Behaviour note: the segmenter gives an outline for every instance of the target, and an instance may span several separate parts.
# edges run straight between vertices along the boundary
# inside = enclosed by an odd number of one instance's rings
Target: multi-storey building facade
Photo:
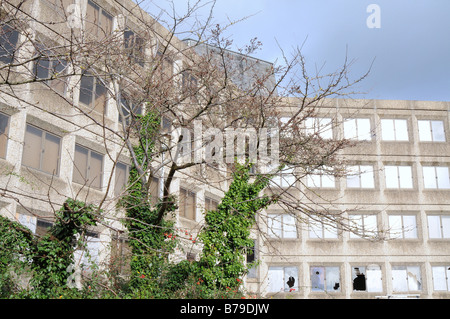
[[[298,198],[318,207],[326,207],[353,223],[360,231],[354,233],[340,226],[312,222],[274,206],[262,212],[258,218],[260,232],[254,232],[256,247],[252,258],[260,259],[260,264],[250,272],[245,281],[247,291],[263,297],[326,298],[370,298],[393,295],[444,298],[450,297],[450,189],[449,102],[358,100],[329,99],[320,109],[317,118],[307,120],[306,124],[331,125],[323,133],[324,138],[343,137],[353,139],[357,145],[345,149],[341,154],[349,164],[352,174],[343,178],[312,174],[297,182]],[[131,160],[112,132],[120,131],[122,120],[129,108],[119,110],[113,99],[108,98],[106,85],[113,92],[113,85],[94,77],[81,76],[51,81],[31,81],[2,90],[0,109],[0,184],[1,188],[0,213],[27,225],[35,234],[42,235],[53,221],[54,213],[67,197],[76,197],[92,203],[102,203],[109,222],[89,232],[91,257],[100,262],[123,248],[117,230],[123,227],[119,221],[123,212],[115,210],[115,200],[125,184]],[[188,173],[175,178],[170,190],[181,198],[175,219],[179,228],[189,230],[193,238],[202,224],[203,212],[217,206],[227,183],[220,178],[221,188],[199,182]],[[80,1],[83,14],[103,27],[88,30],[97,36],[126,29],[120,36],[127,41],[138,42],[139,19],[124,18],[124,13],[137,9],[131,3],[124,1],[126,9],[117,7],[113,1],[96,1]],[[24,35],[3,23],[1,62],[6,65],[15,59],[25,59],[26,63],[15,66],[24,75],[30,70],[39,79],[48,78],[50,70],[56,73],[66,70],[66,65],[59,60],[32,59],[33,50],[23,44]],[[66,22],[63,8],[73,2],[42,0],[24,8],[46,21],[59,17]],[[173,259],[194,258],[202,248],[187,237]],[[153,197],[161,196],[161,182],[165,175],[163,168],[153,176]],[[280,107],[287,118],[300,102],[293,98]],[[185,62],[180,58],[167,64],[167,71],[172,74]],[[173,40],[178,50],[187,50],[188,46],[181,41]],[[40,37],[45,38],[45,26],[39,25],[35,30]],[[293,171],[283,177],[291,183],[295,182]],[[129,53],[138,62],[142,51]],[[165,33],[164,28],[157,26],[158,32]]]

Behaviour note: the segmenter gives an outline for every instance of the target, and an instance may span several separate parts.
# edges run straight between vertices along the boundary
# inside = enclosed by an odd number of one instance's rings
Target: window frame
[[[310,273],[311,292],[316,293],[338,293],[342,292],[342,288],[341,281],[342,283],[341,266],[326,266],[310,266],[310,270],[309,275]],[[337,289],[335,289],[327,282],[332,279],[326,278],[329,277],[332,269],[337,269],[338,273],[339,281],[334,285],[339,284]],[[318,281],[317,283],[312,279],[314,279],[313,275],[317,275],[317,270],[323,270],[322,275],[318,274],[319,276],[317,277]],[[313,274],[314,270],[316,272]]]
[[[90,188],[101,190],[103,186],[104,168],[104,154],[95,151],[91,149],[80,144],[76,143],[75,148],[73,166],[72,182],[77,183],[75,184],[85,185],[89,187]],[[101,161],[101,170],[99,174],[99,178],[100,186],[93,186],[92,182],[90,182],[91,168],[91,163],[92,153],[93,153],[100,156],[102,160]],[[76,148],[78,147],[88,151],[87,157],[86,168],[85,176],[83,176],[75,164]],[[77,170],[83,179],[83,181],[78,181],[74,180],[75,169],[76,170]]]
[[[389,238],[400,240],[417,240],[419,237],[419,230],[418,219],[416,214],[407,214],[390,213],[388,216],[389,234]],[[400,233],[400,235],[395,236],[391,228],[396,224],[394,217],[400,218],[401,225],[400,223],[401,230],[397,230],[396,233]],[[410,229],[405,229],[409,226],[405,218],[410,218],[414,216],[414,226]]]
[[[0,62],[6,64],[6,65],[11,64],[15,61],[20,35],[20,32],[16,28],[6,23],[1,25],[0,30]]]
[[[385,188],[389,190],[398,189],[414,189],[414,185],[413,166],[411,165],[392,165],[384,165],[385,184]],[[392,179],[388,179],[392,177],[394,168],[395,168],[397,178],[395,184]],[[401,174],[405,174],[405,170],[402,168],[409,168],[408,176],[403,175]],[[409,180],[405,180],[406,177],[410,177],[410,184]],[[394,184],[397,186],[391,186]],[[386,172],[390,171],[390,173]],[[407,185],[411,185],[410,187]]]
[[[443,120],[422,119],[418,119],[417,122],[419,142],[434,142],[432,143],[446,142],[446,135],[445,124]],[[437,127],[433,127],[433,122],[434,124],[439,123],[441,123],[442,132],[435,134],[434,129],[438,129]],[[443,137],[443,140],[438,139],[439,135]],[[428,125],[425,129],[424,125]],[[424,128],[426,131],[425,133],[423,130]]]
[[[363,236],[372,237],[377,237],[379,232],[378,228],[378,214],[372,214],[368,213],[366,214],[358,213],[360,214],[355,214],[351,213],[353,214],[349,214],[349,222],[354,224],[355,225],[351,227],[361,227],[362,233]],[[350,231],[350,235],[349,236],[351,240],[356,239],[363,239],[363,237]],[[375,222],[370,222],[369,223],[368,218],[375,218]],[[371,226],[371,225],[375,225],[375,229],[369,229],[365,229]],[[358,216],[358,220],[361,220],[361,223],[355,222],[356,216]],[[371,236],[370,233],[374,233]]]
[[[350,171],[354,170],[355,174],[347,174],[346,177],[346,187],[349,189],[375,189],[375,181],[374,166],[372,165],[365,165],[359,164],[357,165],[350,165],[346,168]],[[362,178],[368,175],[370,175],[371,179],[371,183],[367,186],[364,185],[366,180]],[[357,180],[358,186],[349,186],[349,182],[353,180]],[[363,168],[368,168],[368,171],[363,171]]]
[[[324,217],[317,217],[322,221],[314,220],[310,216],[308,224],[308,238],[311,240],[339,240],[339,231],[337,222],[333,222],[334,226],[330,226],[323,222]],[[332,221],[327,221],[328,224]]]
[[[67,60],[63,59],[58,59],[54,57],[48,57],[42,56],[37,59],[34,64],[33,72],[36,79],[45,80],[43,82],[56,91],[64,95],[67,89],[67,78],[64,76],[67,70],[68,64]],[[54,74],[59,73],[56,66],[63,65],[63,69],[61,70],[61,74],[63,74],[63,79],[59,78],[52,78]],[[42,78],[39,74],[39,69],[46,70],[47,76]],[[48,68],[43,67],[39,62],[46,61],[49,63]],[[58,89],[58,83],[64,86],[62,90]]]
[[[180,203],[178,211],[179,211],[179,216],[189,220],[191,220],[195,221],[197,217],[196,207],[197,203],[197,196],[196,192],[192,191],[185,187],[181,186],[180,189],[180,199],[179,203]],[[186,215],[188,206],[186,199],[188,195],[193,195],[193,201],[194,203],[192,208],[193,210],[193,217],[191,218]],[[182,200],[182,196],[183,198],[182,192],[185,192],[185,197],[183,201],[184,207],[182,204],[181,206]]]
[[[392,279],[391,277],[392,289],[393,293],[415,293],[423,291],[423,279],[421,266],[417,265],[391,265],[391,271]],[[412,289],[412,284],[410,281],[410,274],[415,275],[411,268],[418,270],[419,280],[417,281],[419,285],[419,289]],[[404,281],[403,284],[407,283],[406,284],[407,288],[406,290],[396,290],[395,286],[399,284],[398,281]],[[407,277],[401,278],[394,278],[396,271],[404,271]],[[396,274],[399,275],[401,274]]]
[[[334,135],[333,128],[333,119],[329,117],[309,117],[305,119],[305,131],[306,135],[314,136],[318,136],[323,139],[333,139]],[[324,124],[321,122],[325,121],[326,123]]]
[[[94,21],[89,21],[85,19],[84,24],[84,30],[95,37],[96,39],[100,41],[106,38],[112,34],[114,26],[114,16],[95,2],[91,0],[86,1],[86,18],[87,18],[88,14],[88,10],[93,9],[95,14]],[[103,17],[107,17],[108,21],[110,19],[111,23],[110,27],[109,34],[105,31],[109,31],[102,25],[102,21],[104,21]],[[91,29],[95,29],[97,31],[93,32]],[[91,25],[89,29],[87,23]]]
[[[108,92],[108,82],[104,83],[104,80],[102,80],[97,76],[93,74],[89,71],[84,71],[80,78],[79,85],[79,97],[78,101],[84,106],[88,108],[92,111],[94,111],[100,114],[107,114],[107,106],[109,97]],[[104,101],[102,107],[102,111],[99,110],[97,106],[97,97],[102,96],[97,94],[98,87],[102,86],[104,90]],[[83,80],[88,81],[92,78],[92,83],[91,88],[83,88],[82,86]],[[85,103],[82,99],[82,95],[88,96],[87,91],[91,97],[89,97],[90,101],[89,104]]]
[[[336,177],[332,174],[324,173],[322,169],[318,169],[313,172],[307,174],[306,179],[306,186],[309,188],[332,189],[337,189],[336,181]],[[325,186],[324,185],[324,181],[325,179],[329,179],[329,183],[334,185],[333,186],[329,186],[327,182]],[[317,181],[318,183],[320,185],[317,185]]]
[[[450,292],[450,264],[446,265],[432,265],[431,268],[433,291],[438,292]],[[443,275],[446,288],[444,289],[437,289],[436,280],[437,275],[436,274],[436,269],[438,269],[439,268],[444,268],[444,273]]]
[[[299,292],[299,268],[296,266],[268,266],[268,272],[267,276],[268,280],[268,289],[267,287],[269,293],[290,292]],[[282,281],[283,283],[281,288],[277,290],[275,289],[270,289],[273,287],[279,287],[281,286],[278,282],[277,284],[271,283],[271,278],[276,279],[272,277],[275,271],[282,271]],[[296,277],[292,276],[295,280],[295,281],[292,287],[289,287],[288,281],[291,274],[296,274]]]
[[[351,266],[352,286],[352,293],[379,293],[384,291],[383,282],[383,273],[381,265],[373,263],[371,264],[360,264]],[[356,269],[358,269],[361,275],[364,275],[364,285],[365,289],[355,289],[355,280],[358,275]],[[375,278],[376,284],[372,275],[369,278],[369,271],[370,271],[369,267],[373,267],[376,266],[379,268],[375,271],[379,271],[379,273],[374,273],[373,276],[379,276],[379,278]],[[372,285],[375,284],[375,286]]]
[[[408,121],[407,119],[393,118],[385,118],[380,120],[381,130],[381,140],[387,142],[391,141],[400,142],[406,142],[410,140],[409,136]],[[392,127],[392,132],[390,135],[394,136],[393,137],[392,139],[387,136],[386,130],[387,128],[386,123],[389,123],[386,121],[392,121],[392,122],[389,128],[390,130]],[[400,134],[400,130],[404,128],[400,127],[400,123],[403,123],[404,121],[406,132],[401,132]],[[400,137],[405,136],[406,136],[406,139]]]
[[[5,129],[3,133],[0,131],[0,158],[5,159],[6,159],[7,155],[9,140],[9,133],[11,118],[11,116],[7,114],[0,112],[0,124],[2,120],[2,116],[4,121],[6,118],[6,124]]]
[[[427,214],[427,222],[428,238],[432,240],[438,239],[445,240],[449,240],[450,238],[450,215],[440,214]],[[432,230],[433,227],[432,218],[438,218],[438,221],[437,228],[439,235],[438,237],[432,236],[434,237],[431,236],[433,229]],[[446,222],[443,222],[443,218],[445,218]]]
[[[295,217],[289,214],[285,213],[269,213],[267,216],[267,221],[268,235],[270,239],[297,239],[298,237],[297,225]],[[279,232],[274,230],[275,223],[280,226]],[[293,220],[285,221],[285,217]],[[295,232],[295,235],[288,235]],[[290,227],[286,227],[287,224]],[[293,224],[290,223],[293,222]]]
[[[61,146],[62,140],[61,136],[51,133],[32,124],[27,123],[25,129],[24,143],[22,156],[22,160],[21,164],[26,167],[37,170],[44,173],[49,174],[53,176],[59,176],[61,167],[61,162],[60,164],[61,156]],[[31,165],[25,164],[24,161],[26,154],[26,145],[27,131],[29,127],[35,130],[40,131],[41,135],[40,136],[40,144],[39,153],[38,157],[39,167],[35,167]],[[43,169],[44,157],[45,151],[46,151],[45,147],[47,139],[47,135],[51,136],[58,139],[58,153],[56,161],[56,172],[50,172]]]
[[[443,190],[450,189],[450,170],[448,166],[434,166],[422,165],[422,167],[423,185],[424,189],[439,189]],[[429,187],[431,181],[426,178],[431,174],[433,174],[434,178],[433,182],[434,186],[433,187]],[[443,176],[437,172],[441,169],[446,169],[446,175],[444,171],[444,176]],[[429,172],[432,168],[434,172]],[[427,170],[428,172],[425,171]]]
[[[352,140],[365,141],[372,141],[373,139],[373,135],[371,119],[369,118],[346,118],[343,123],[344,131],[344,138]],[[369,127],[368,131],[360,129],[363,126],[361,122],[364,121],[368,121]],[[360,134],[360,131],[364,131],[363,134]],[[348,131],[351,130],[351,132]]]

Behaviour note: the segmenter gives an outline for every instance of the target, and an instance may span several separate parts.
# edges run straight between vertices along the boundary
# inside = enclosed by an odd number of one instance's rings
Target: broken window
[[[298,271],[297,267],[269,267],[268,278],[269,285],[267,290],[270,292],[289,292],[298,291]]]
[[[417,232],[416,215],[389,215],[389,233],[391,238],[397,238],[406,239],[417,238]]]
[[[9,120],[10,117],[2,113],[0,113],[0,158],[6,158],[7,142],[8,142]]]
[[[434,266],[432,267],[433,289],[436,291],[450,291],[450,265],[446,265],[448,266]]]
[[[392,266],[392,284],[394,292],[411,292],[420,291],[422,286],[422,282],[420,270],[420,266]]]
[[[340,268],[332,266],[332,267],[329,266],[325,267],[311,267],[311,287],[312,291],[320,291],[335,292],[340,291]]]
[[[429,238],[444,238],[449,239],[450,237],[450,216],[444,215],[430,215],[427,217],[428,223]]]
[[[268,229],[269,237],[274,238],[297,238],[297,232],[295,220],[294,216],[287,214],[268,214]]]
[[[382,284],[382,275],[380,266],[374,264],[373,265],[353,267],[352,268],[353,291],[381,292],[383,291]]]

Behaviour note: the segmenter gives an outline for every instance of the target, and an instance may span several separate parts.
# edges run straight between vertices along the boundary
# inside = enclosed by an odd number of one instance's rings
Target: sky
[[[355,79],[371,68],[368,78],[355,89],[367,93],[356,97],[375,99],[386,99],[436,101],[450,101],[450,0],[245,0],[216,0],[213,13],[214,22],[224,26],[230,21],[245,19],[233,25],[226,31],[226,35],[233,40],[232,50],[242,47],[255,37],[262,42],[262,48],[253,56],[277,64],[281,57],[281,49],[288,55],[295,47],[300,47],[309,67],[324,66],[324,70],[335,71],[343,64],[345,56],[354,61],[350,71]],[[156,16],[162,8],[169,8],[167,0],[153,0],[153,4],[143,5],[144,9]],[[188,0],[173,0],[176,11],[180,16],[186,11]],[[205,6],[198,11],[198,19],[203,19],[211,6]],[[376,5],[375,11],[370,5]],[[191,4],[197,1],[191,0]]]

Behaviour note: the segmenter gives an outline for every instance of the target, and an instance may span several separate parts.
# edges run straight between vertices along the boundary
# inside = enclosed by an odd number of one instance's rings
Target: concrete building
[[[281,298],[372,298],[394,296],[401,297],[450,298],[450,144],[450,102],[362,100],[329,99],[320,109],[318,116],[322,123],[332,124],[325,138],[340,137],[352,138],[358,143],[342,153],[355,174],[344,178],[320,175],[307,177],[298,186],[298,198],[318,207],[325,206],[352,221],[368,235],[368,239],[343,229],[312,222],[304,223],[274,206],[265,211],[257,218],[263,233],[254,232],[256,246],[254,256],[261,262],[246,278],[246,290],[259,296]],[[117,230],[122,227],[119,220],[123,212],[114,210],[116,197],[125,183],[130,160],[114,133],[120,130],[120,113],[113,100],[106,97],[106,84],[113,92],[113,83],[69,77],[66,81],[30,81],[10,88],[4,85],[0,97],[0,214],[19,221],[38,234],[43,234],[52,222],[54,213],[67,197],[76,197],[92,203],[102,203],[108,213],[108,224],[91,230],[89,248],[95,262],[106,261],[114,250],[123,250]],[[188,173],[178,176],[171,186],[171,192],[180,195],[182,201],[175,217],[179,228],[188,230],[194,237],[202,223],[202,212],[217,205],[226,186],[216,187],[199,183]],[[34,51],[26,43],[24,35],[3,24],[2,46],[0,60],[4,64],[23,59],[28,62],[14,66],[19,77],[33,74],[40,79],[49,76],[48,69],[59,73],[67,67],[56,61],[39,61],[31,58]],[[125,13],[136,9],[131,1],[123,1],[123,8],[110,1],[80,0],[82,11],[101,23],[105,32],[128,28],[121,36],[126,39],[139,39],[131,31],[139,29],[140,19],[124,18]],[[67,14],[62,9],[73,3],[47,0],[35,0],[21,8],[46,21],[58,20],[61,24],[54,24],[66,31]],[[195,258],[201,248],[187,239],[175,254],[174,259]],[[287,118],[301,101],[285,98],[285,105],[280,106]],[[154,180],[154,197],[159,195],[164,171],[157,171]],[[46,39],[46,25],[37,25],[33,30],[39,38]],[[180,58],[168,64],[172,74],[186,61]],[[186,43],[174,39],[177,51],[189,50]],[[240,87],[250,81],[244,77],[236,80]],[[263,73],[271,68],[265,61],[261,65]],[[161,36],[166,31],[159,24],[156,28]],[[131,55],[138,61],[139,51]],[[100,36],[100,29],[95,29],[95,35]]]

